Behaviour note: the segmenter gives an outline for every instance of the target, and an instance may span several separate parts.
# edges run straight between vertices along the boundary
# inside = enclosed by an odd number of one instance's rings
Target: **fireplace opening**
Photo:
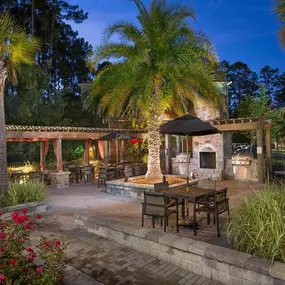
[[[216,169],[216,152],[200,152],[200,168],[212,169]]]

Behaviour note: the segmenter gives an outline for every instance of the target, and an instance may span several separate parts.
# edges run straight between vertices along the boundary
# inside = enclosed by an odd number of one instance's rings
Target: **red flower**
[[[24,227],[27,229],[32,230],[34,229],[34,226],[33,226],[28,223],[24,223]]]
[[[43,272],[43,268],[42,267],[38,267],[34,270],[38,273],[42,273]]]
[[[27,213],[28,211],[28,209],[27,208],[24,208],[21,210],[23,213]]]
[[[0,277],[0,283],[3,283],[5,279],[5,276],[1,274]]]
[[[64,278],[62,277],[58,277],[57,280],[58,282],[63,284],[64,282]]]
[[[0,248],[0,253],[2,253],[6,250],[4,248]]]
[[[49,247],[51,243],[46,241],[45,243],[44,241],[44,245],[47,247]]]
[[[1,217],[3,213],[0,211],[0,215]]]
[[[33,253],[33,249],[31,248],[27,248],[26,251],[30,253]]]
[[[18,212],[13,212],[12,217],[14,219],[18,217]]]
[[[9,259],[9,264],[13,266],[17,264],[17,261],[15,259],[11,259],[10,261]]]
[[[35,217],[37,219],[41,219],[41,215],[40,214],[36,214]]]
[[[57,240],[53,243],[57,246],[60,246],[61,245],[61,241]]]
[[[0,239],[4,238],[5,236],[3,232],[0,232]]]

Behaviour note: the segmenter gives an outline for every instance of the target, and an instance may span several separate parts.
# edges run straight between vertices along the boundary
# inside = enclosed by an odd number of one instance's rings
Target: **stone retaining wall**
[[[46,212],[46,201],[34,201],[36,202],[31,202],[23,204],[19,204],[17,205],[0,208],[1,213],[2,211],[3,216],[1,216],[5,219],[7,219],[11,218],[13,212],[17,211],[21,211],[21,209],[26,208],[28,209],[28,214],[39,213]]]
[[[271,263],[269,260],[257,258],[253,256],[222,247],[191,239],[182,237],[172,234],[165,233],[159,230],[154,229],[137,227],[132,225],[101,217],[78,213],[74,215],[76,224],[84,228],[90,232],[110,239],[141,252],[151,255],[161,260],[168,262],[202,276],[209,278],[227,285],[285,285],[285,264],[277,262]]]

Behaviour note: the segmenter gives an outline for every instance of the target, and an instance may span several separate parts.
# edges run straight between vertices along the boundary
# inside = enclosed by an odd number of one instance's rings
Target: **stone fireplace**
[[[215,134],[213,135],[190,137],[188,143],[191,153],[189,165],[189,176],[192,172],[196,178],[200,178],[220,180],[227,178],[228,174],[232,172],[231,161],[231,134]],[[207,121],[226,118],[226,114],[223,108],[212,106],[207,102],[202,100],[194,104],[194,108],[190,114],[196,116],[202,120]],[[178,175],[186,175],[186,158],[185,147],[180,147],[176,153],[176,156],[171,158],[172,168],[172,173]]]
[[[202,148],[199,152],[199,168],[206,169],[216,169],[216,150],[210,145],[206,145],[202,147]]]

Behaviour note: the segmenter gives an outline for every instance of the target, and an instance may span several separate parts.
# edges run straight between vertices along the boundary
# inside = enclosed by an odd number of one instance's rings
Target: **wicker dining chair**
[[[228,217],[230,213],[229,204],[229,199],[227,196],[227,188],[226,188],[216,191],[215,191],[214,200],[210,204],[201,206],[201,207],[194,209],[197,210],[195,211],[200,213],[201,212],[207,213],[207,224],[211,223],[210,222],[210,215],[213,215],[214,219],[214,224],[216,220],[218,237],[220,237],[219,219],[219,215],[225,212],[228,212]]]
[[[176,214],[176,226],[177,232],[179,231],[178,222],[178,205],[176,202],[176,209],[171,209],[169,208],[174,206],[167,203],[167,197],[162,193],[156,193],[144,192],[144,201],[142,204],[142,227],[144,227],[144,216],[151,216],[152,218],[152,226],[154,229],[155,225],[155,218],[160,216],[161,220],[161,227],[162,225],[162,218],[164,222],[164,232],[166,232],[166,227],[168,224],[168,219],[171,214]]]

